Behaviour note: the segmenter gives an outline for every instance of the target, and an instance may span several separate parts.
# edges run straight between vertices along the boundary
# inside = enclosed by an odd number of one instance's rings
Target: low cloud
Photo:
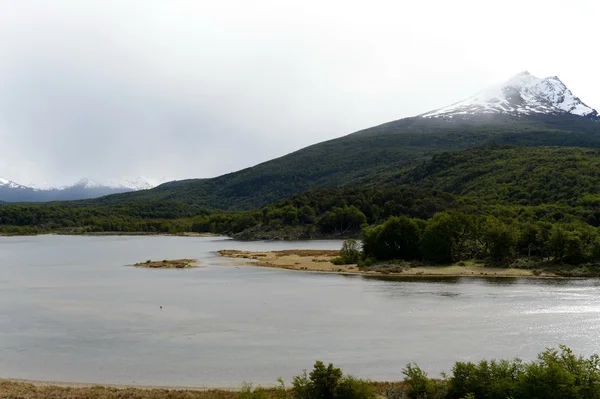
[[[84,176],[103,179],[138,175],[169,179],[213,176],[246,167],[315,143],[398,118],[414,115],[454,102],[526,68],[536,75],[557,75],[588,105],[600,107],[600,85],[596,78],[596,60],[589,43],[596,35],[594,16],[600,14],[600,7],[593,1],[555,2],[490,2],[437,0],[423,5],[389,1],[361,2],[281,2],[111,1],[97,2],[26,0],[2,3],[0,22],[0,175],[22,183],[69,184]]]

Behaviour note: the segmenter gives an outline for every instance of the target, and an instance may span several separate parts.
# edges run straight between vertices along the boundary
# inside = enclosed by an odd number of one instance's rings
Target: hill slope
[[[431,187],[461,196],[476,198],[480,203],[497,204],[539,205],[544,204],[565,204],[570,206],[600,204],[600,150],[587,148],[545,147],[495,147],[471,149],[459,152],[437,154],[433,158],[407,173],[398,175],[394,178],[381,181],[388,184],[406,184],[424,187]]]

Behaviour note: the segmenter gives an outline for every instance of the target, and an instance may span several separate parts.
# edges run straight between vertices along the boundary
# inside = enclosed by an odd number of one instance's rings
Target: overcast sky
[[[588,105],[600,109],[600,28],[597,23],[600,7],[598,0],[425,0],[421,1],[279,0],[187,0],[92,1],[72,0],[0,0],[0,176],[25,184],[70,184],[84,176],[99,179],[139,176],[167,179],[216,176],[280,156],[305,146],[388,121],[418,114],[461,100],[490,85],[498,83],[525,69],[540,77],[558,75],[568,87]]]

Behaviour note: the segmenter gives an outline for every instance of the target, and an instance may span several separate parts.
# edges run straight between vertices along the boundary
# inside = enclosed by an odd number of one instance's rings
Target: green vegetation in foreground
[[[577,356],[566,345],[540,352],[536,360],[524,362],[519,359],[509,360],[483,360],[477,363],[467,362],[456,362],[448,375],[442,375],[442,379],[431,379],[417,364],[408,364],[401,372],[404,377],[403,382],[377,383],[346,375],[337,367],[317,361],[310,373],[304,372],[293,378],[291,387],[287,388],[281,378],[276,388],[255,388],[250,384],[243,384],[241,391],[209,390],[205,391],[151,389],[123,389],[99,387],[85,388],[38,386],[22,382],[0,381],[0,398],[33,398],[80,399],[84,398],[103,399],[152,399],[156,398],[189,399],[193,398],[202,399],[374,399],[380,397],[391,399],[594,399],[600,398],[600,357],[594,354],[589,357]]]

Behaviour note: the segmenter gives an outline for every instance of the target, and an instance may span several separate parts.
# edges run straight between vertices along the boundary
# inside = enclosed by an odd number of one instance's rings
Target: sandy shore
[[[222,237],[222,235],[215,234],[211,233],[197,233],[193,232],[171,233],[163,233],[141,232],[88,232],[86,233],[56,233],[54,234],[69,235],[74,235],[97,236],[161,236],[184,237]]]
[[[365,271],[361,270],[355,265],[334,265],[330,260],[339,255],[339,251],[313,250],[295,250],[258,252],[231,250],[222,250],[218,253],[223,257],[247,260],[241,263],[256,266],[278,268],[302,271],[353,274],[394,276],[436,276],[457,277],[468,276],[479,277],[483,276],[498,277],[558,277],[552,273],[533,274],[533,270],[509,268],[492,268],[473,263],[469,263],[464,266],[455,265],[447,266],[420,266],[414,267],[402,266],[386,268],[377,268]]]

